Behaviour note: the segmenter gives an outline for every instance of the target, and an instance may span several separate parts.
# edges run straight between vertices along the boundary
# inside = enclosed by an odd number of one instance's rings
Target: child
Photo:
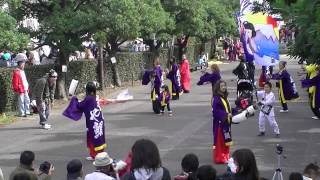
[[[172,110],[170,108],[170,96],[171,98],[170,94],[169,89],[167,85],[164,85],[161,87],[162,91],[160,94],[159,99],[159,101],[161,105],[161,114],[164,114],[164,110],[166,106],[167,108],[167,109],[170,117],[171,115],[172,117]]]
[[[197,171],[199,166],[199,162],[198,157],[194,154],[190,153],[192,154],[186,154],[183,158],[181,162],[181,166],[183,171],[182,173],[174,177],[174,180],[196,180],[197,178]]]
[[[279,72],[275,74],[272,74],[272,79],[278,80],[277,85],[277,86],[279,89],[279,97],[282,108],[279,112],[284,113],[288,112],[287,100],[293,100],[299,98],[299,94],[298,93],[294,82],[293,79],[286,69],[286,67],[287,63],[284,61],[280,61],[279,64]]]
[[[272,89],[272,85],[270,82],[266,82],[264,86],[264,91],[259,91],[258,94],[261,94],[262,98],[262,99],[258,104],[261,108],[259,116],[259,128],[260,134],[259,132],[258,136],[264,136],[265,134],[265,118],[267,118],[271,127],[272,127],[274,132],[276,135],[276,137],[280,137],[280,134],[278,125],[275,119],[275,117],[273,105],[275,101],[275,97],[273,92],[271,91]]]

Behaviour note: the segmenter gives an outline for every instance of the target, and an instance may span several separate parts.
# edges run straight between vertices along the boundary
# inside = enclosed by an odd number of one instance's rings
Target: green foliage
[[[15,106],[13,102],[14,102],[15,98],[14,94],[12,93],[11,82],[12,69],[10,68],[0,68],[0,85],[1,83],[0,90],[0,114],[7,111],[11,110]]]
[[[94,29],[92,21],[95,17],[93,16],[92,9],[89,8],[91,5],[90,1],[70,1],[53,0],[49,1],[24,1],[15,9],[10,11],[18,20],[22,20],[25,17],[32,17],[38,19],[40,25],[39,29],[34,32],[33,30],[24,29],[24,31],[28,32],[32,37],[36,38],[41,39],[39,45],[49,45],[53,48],[59,50],[61,64],[65,64],[70,53],[81,48],[81,43],[89,38],[90,33]]]
[[[97,66],[97,62],[93,60],[80,60],[78,61],[73,61],[68,64],[68,69],[66,82],[67,86],[66,85],[67,89],[69,87],[72,80],[73,79],[79,80],[78,88],[76,93],[81,93],[85,92],[85,89],[84,88],[87,82],[94,81],[98,80],[97,79],[97,72],[96,68]]]
[[[142,37],[145,37],[145,39],[152,38],[150,34],[155,33],[158,40],[159,39],[165,41],[169,39],[170,37],[169,33],[174,29],[174,20],[170,15],[169,13],[164,10],[160,0],[142,0],[144,1],[139,1],[137,2],[140,10],[140,16],[144,17],[140,20],[141,32]]]
[[[29,40],[29,36],[23,33],[18,32],[18,29],[16,28],[17,24],[16,20],[13,17],[6,13],[0,11],[0,49],[6,49],[14,51],[18,51],[18,50],[26,48],[28,44]]]

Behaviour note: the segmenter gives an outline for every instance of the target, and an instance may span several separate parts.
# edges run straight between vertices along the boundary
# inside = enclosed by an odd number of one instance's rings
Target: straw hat
[[[93,165],[98,167],[105,166],[109,165],[113,163],[113,159],[109,157],[108,153],[106,152],[102,152],[98,154],[97,154],[93,163]]]

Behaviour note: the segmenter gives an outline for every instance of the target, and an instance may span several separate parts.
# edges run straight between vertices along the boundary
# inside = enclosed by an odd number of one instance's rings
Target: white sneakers
[[[87,159],[85,160],[92,161],[95,159],[90,156],[89,156],[85,158]]]
[[[44,129],[48,130],[51,129],[51,125],[49,124],[45,124],[41,125],[41,128]]]
[[[319,119],[317,116],[313,116],[312,119],[316,120],[320,120]]]
[[[288,111],[289,110],[284,110],[282,109],[278,112],[283,113],[287,113]]]

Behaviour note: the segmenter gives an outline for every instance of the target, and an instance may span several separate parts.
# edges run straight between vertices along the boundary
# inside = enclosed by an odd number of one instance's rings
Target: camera
[[[276,147],[276,153],[280,155],[283,153],[283,147],[279,144],[277,144]]]

